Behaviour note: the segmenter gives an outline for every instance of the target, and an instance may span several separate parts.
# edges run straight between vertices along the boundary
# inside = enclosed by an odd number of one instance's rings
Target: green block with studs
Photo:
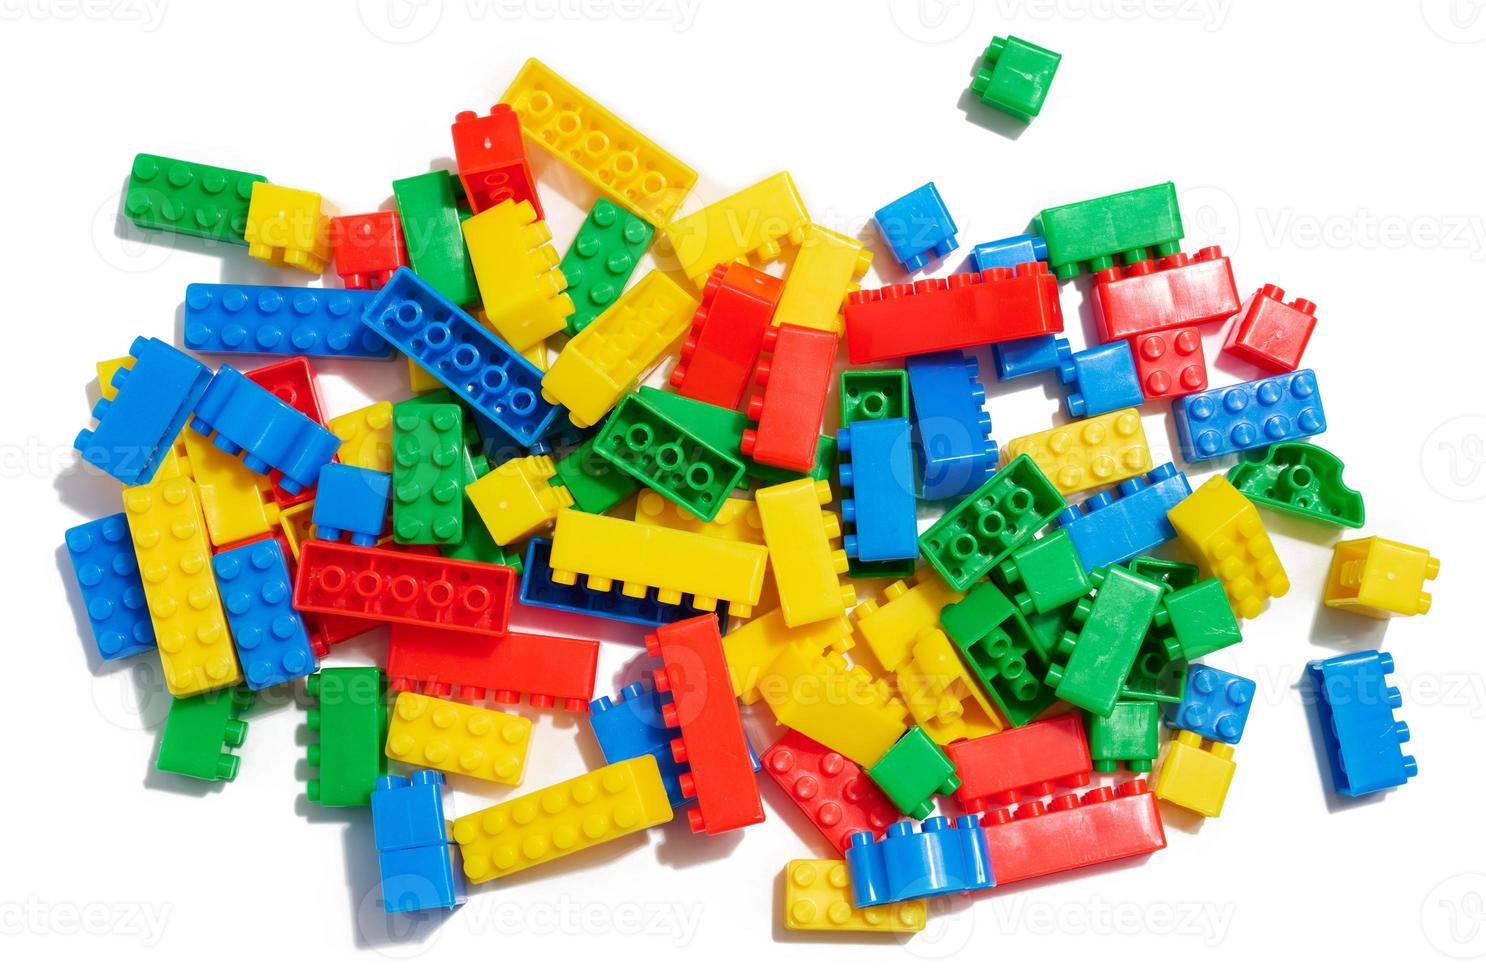
[[[377,778],[388,773],[384,749],[388,725],[386,676],[376,667],[324,668],[305,679],[309,703],[306,722],[312,738],[307,748],[307,763],[315,773],[307,782],[308,800],[326,807],[368,806]]]
[[[702,520],[710,523],[746,474],[741,459],[708,442],[652,404],[631,393],[624,396],[594,440],[594,451],[626,474]]]
[[[267,183],[267,177],[145,153],[138,153],[134,159],[124,199],[124,210],[134,224],[143,229],[166,232],[246,247],[245,231],[252,186],[255,182]]]
[[[1094,772],[1113,773],[1123,764],[1132,772],[1149,773],[1159,750],[1160,705],[1157,701],[1139,700],[1121,700],[1116,703],[1108,716],[1086,715],[1086,723]]]
[[[1242,634],[1220,580],[1211,578],[1165,594],[1154,618],[1146,641],[1158,646],[1167,658],[1189,662],[1240,642]]]
[[[1088,594],[1090,587],[1089,578],[1071,537],[1066,530],[1059,529],[1020,547],[992,570],[992,576],[1024,615],[1030,617],[1060,609]]]
[[[909,389],[906,369],[891,370],[846,370],[841,372],[839,385],[841,428],[847,428],[854,422],[909,417]]]
[[[229,750],[241,747],[245,741],[248,725],[238,717],[253,704],[256,695],[246,686],[212,691],[186,698],[173,698],[166,720],[156,763],[157,770],[209,781],[232,781],[238,772],[240,759]]]
[[[1160,184],[1046,209],[1039,214],[1038,225],[1048,247],[1048,266],[1058,279],[1065,280],[1084,272],[1096,273],[1118,265],[1126,265],[1179,253],[1184,231],[1174,183]]]
[[[994,107],[1024,122],[1029,122],[1039,114],[1061,60],[1060,54],[1014,36],[992,38],[982,57],[982,62],[971,84],[971,90],[983,104]]]
[[[993,582],[984,581],[971,588],[960,601],[946,606],[940,613],[941,626],[960,651],[969,669],[1012,726],[1026,725],[1056,701],[1053,691],[1043,682],[1049,663],[1045,645],[1040,641],[1015,605]]]
[[[1117,565],[1093,570],[1090,576],[1094,592],[1074,605],[1073,622],[1052,653],[1056,661],[1049,667],[1046,680],[1059,697],[1100,717],[1108,717],[1114,708],[1164,594],[1164,587],[1134,574]]]
[[[919,537],[920,552],[954,590],[962,592],[1000,561],[1027,542],[1066,507],[1065,500],[1029,456],[1022,453],[944,515]]]
[[[933,794],[950,795],[961,785],[954,766],[940,746],[934,742],[920,726],[914,725],[867,773],[902,813],[919,820],[927,818],[934,810]]]
[[[574,305],[574,312],[567,317],[565,333],[575,336],[618,298],[652,239],[654,230],[651,224],[604,197],[598,197],[561,262],[560,269],[567,281],[567,292]]]
[[[464,458],[466,450],[463,410],[460,405],[435,402],[421,404],[406,402],[394,405],[393,424],[392,521],[394,540],[401,544],[455,545],[464,539]]]

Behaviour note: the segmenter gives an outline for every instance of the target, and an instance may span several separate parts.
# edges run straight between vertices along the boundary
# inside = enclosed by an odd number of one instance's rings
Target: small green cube
[[[845,370],[840,375],[841,428],[846,428],[857,421],[908,417],[909,397],[907,371],[902,369],[887,370]]]
[[[166,721],[156,764],[156,769],[209,781],[233,781],[238,771],[240,759],[229,750],[243,746],[248,725],[238,717],[254,703],[255,692],[245,687],[206,692],[192,697],[173,699]]]
[[[983,56],[983,61],[971,85],[971,90],[982,102],[1027,123],[1039,114],[1061,59],[1060,54],[1013,36],[993,38]]]
[[[1158,753],[1160,709],[1158,701],[1122,700],[1117,702],[1108,717],[1089,714],[1085,716],[1094,771],[1112,774],[1123,762],[1131,772],[1149,772]]]
[[[949,795],[959,788],[960,780],[955,774],[955,768],[941,747],[933,741],[921,727],[914,725],[867,773],[902,812],[919,820],[927,818],[934,810],[933,794]]]

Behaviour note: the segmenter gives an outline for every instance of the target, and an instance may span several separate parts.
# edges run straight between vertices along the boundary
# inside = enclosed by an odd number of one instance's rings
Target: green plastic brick
[[[479,303],[479,293],[462,232],[461,221],[471,216],[458,178],[444,170],[393,181],[392,187],[403,229],[410,266],[415,273],[450,301],[460,306],[469,306]]]
[[[1138,557],[1125,564],[1130,571],[1144,578],[1165,586],[1171,590],[1179,590],[1196,583],[1200,577],[1200,570],[1195,564],[1150,557]]]
[[[1345,484],[1343,476],[1344,463],[1329,451],[1310,443],[1289,442],[1270,445],[1262,456],[1239,463],[1228,472],[1228,479],[1241,493],[1258,505],[1285,512],[1306,520],[1351,528],[1361,528],[1365,521],[1365,508],[1362,495]]]
[[[441,555],[447,558],[503,565],[513,568],[519,576],[523,568],[523,555],[518,551],[506,551],[495,542],[467,494],[462,494],[464,531],[463,540],[457,543],[439,546]],[[490,470],[484,457],[475,456],[467,445],[462,455],[464,485],[467,486]]]
[[[910,578],[915,574],[917,567],[917,560],[912,558],[894,560],[872,561],[863,562],[856,559],[848,559],[848,577],[858,579],[899,579]]]
[[[549,480],[549,484],[560,485],[566,488],[574,498],[574,508],[587,513],[601,514],[639,490],[641,484],[595,452],[596,439],[590,439],[556,462],[556,475]]]
[[[1065,506],[1065,500],[1027,454],[1016,458],[948,512],[918,538],[920,551],[955,591],[964,591],[977,579],[1048,524]]]
[[[188,698],[173,699],[165,724],[156,764],[158,770],[210,781],[232,781],[238,772],[240,759],[228,750],[243,746],[248,725],[238,717],[254,703],[255,693],[245,686],[208,692]]]
[[[1013,36],[993,38],[983,55],[982,62],[971,85],[971,90],[983,104],[996,108],[1024,122],[1029,122],[1039,114],[1060,62],[1060,54]]]
[[[934,810],[932,795],[951,795],[961,785],[954,766],[940,746],[934,742],[920,726],[915,725],[868,770],[868,774],[902,813],[919,820],[927,818]]]
[[[464,424],[461,406],[449,404],[412,404],[405,402],[393,406],[392,526],[395,542],[405,544],[453,544],[464,540]]]
[[[1149,257],[1163,257],[1178,252],[1184,232],[1174,184],[1166,183],[1043,210],[1038,221],[1047,243],[1050,269],[1059,279],[1067,279],[1079,274],[1081,265],[1092,274],[1114,266],[1142,261]]]
[[[713,447],[739,447],[744,429],[750,424],[744,414],[656,388],[642,387],[634,393]],[[728,453],[741,462],[748,478],[754,488],[799,480],[806,475],[815,480],[829,479],[835,468],[836,444],[833,437],[819,436],[815,464],[808,474],[803,474],[761,464],[733,449]]]
[[[858,421],[908,417],[909,391],[906,369],[890,370],[844,370],[840,376],[841,428],[845,428]]]
[[[1154,701],[1122,701],[1116,703],[1108,716],[1086,715],[1087,730],[1094,772],[1115,773],[1122,763],[1132,772],[1150,772],[1159,749],[1160,705]]]
[[[324,807],[367,806],[378,777],[387,774],[387,764],[384,752],[388,723],[386,678],[382,671],[375,667],[325,668],[306,678],[306,691],[310,701],[306,721],[313,740],[306,750],[309,768],[318,772],[307,782],[307,799]]]
[[[598,197],[561,262],[560,269],[567,281],[567,291],[574,304],[574,312],[568,316],[564,332],[575,336],[618,298],[652,239],[654,230],[651,224],[604,197]]]
[[[245,231],[253,182],[267,182],[267,177],[139,152],[134,159],[124,201],[124,210],[135,225],[143,229],[162,231],[231,244],[246,246]]]
[[[1058,697],[1099,716],[1108,716],[1114,707],[1164,594],[1164,586],[1144,579],[1117,565],[1093,570],[1090,576],[1094,592],[1074,606],[1072,625],[1059,641],[1053,657],[1063,660],[1050,665],[1046,679]]]
[[[740,459],[707,442],[656,407],[630,393],[621,400],[594,441],[594,451],[627,474],[704,521],[710,522],[746,474]]]
[[[1185,698],[1188,670],[1188,662],[1181,657],[1169,658],[1163,646],[1149,633],[1121,690],[1120,697],[1126,700],[1146,700],[1154,702],[1178,704]]]
[[[1164,595],[1147,635],[1147,642],[1157,644],[1168,659],[1179,659],[1188,662],[1240,642],[1242,638],[1239,626],[1220,580],[1212,578]]]
[[[1043,681],[1049,663],[1045,645],[1037,639],[1017,608],[993,582],[985,581],[969,590],[959,602],[948,605],[941,612],[941,626],[961,652],[968,667],[1011,725],[1026,725],[1053,704],[1056,695]]]
[[[1061,608],[1088,594],[1090,583],[1082,561],[1067,530],[1059,529],[1019,548],[993,569],[992,576],[1025,616],[1029,617]]]

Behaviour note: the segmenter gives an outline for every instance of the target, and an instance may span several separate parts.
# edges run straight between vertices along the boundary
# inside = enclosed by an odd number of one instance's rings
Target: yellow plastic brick
[[[1196,733],[1184,730],[1178,731],[1169,744],[1154,790],[1155,797],[1208,817],[1220,817],[1236,767],[1233,760],[1234,746],[1220,742],[1206,742]]]
[[[756,703],[763,695],[758,686],[765,672],[782,651],[793,643],[822,655],[827,649],[842,654],[854,646],[851,622],[843,616],[790,628],[785,622],[782,612],[777,608],[727,632],[722,641],[727,664],[735,693],[747,704]]]
[[[723,540],[566,508],[557,515],[550,561],[555,583],[574,584],[579,574],[587,576],[587,587],[606,592],[618,581],[626,596],[643,597],[649,588],[656,588],[658,602],[677,605],[685,593],[693,596],[696,609],[711,611],[721,599],[741,615],[748,615],[759,599],[768,553],[763,546]]]
[[[1325,605],[1378,619],[1429,613],[1433,597],[1423,590],[1425,582],[1436,579],[1440,568],[1440,559],[1431,556],[1427,550],[1378,537],[1340,541],[1336,544],[1323,595]]]
[[[314,528],[312,520],[314,501],[310,500],[281,510],[279,519],[280,525],[295,561],[298,561],[302,542],[315,539]]]
[[[837,516],[822,509],[831,499],[829,483],[807,478],[759,490],[755,497],[769,551],[770,566],[774,574],[786,623],[792,627],[840,616],[856,602],[855,588],[840,583],[838,576],[848,571],[846,552],[832,549],[831,541],[841,538],[841,529]]]
[[[697,173],[534,57],[526,62],[500,100],[514,109],[527,138],[569,165],[601,192],[658,227],[664,225],[696,182]]]
[[[407,358],[410,390],[417,394],[438,390],[444,387],[442,383],[414,360]]]
[[[1133,407],[1073,422],[1041,432],[1012,439],[1005,448],[1006,459],[1013,459],[1022,454],[1028,455],[1064,495],[1119,482],[1152,470],[1151,456],[1139,411]]]
[[[784,927],[792,931],[864,932],[903,933],[923,931],[927,920],[927,902],[920,898],[858,909],[853,904],[848,870],[845,860],[801,859],[788,862],[785,869]]]
[[[923,633],[915,642],[909,659],[900,664],[895,673],[897,693],[914,718],[935,743],[943,745],[1000,731],[1005,726],[967,670],[964,661],[942,630],[934,628]]]
[[[799,245],[804,241],[811,220],[789,172],[783,171],[672,223],[665,232],[684,275],[700,290],[716,266],[744,259],[757,267],[779,257],[783,242]]]
[[[264,534],[278,528],[281,514],[269,479],[250,470],[235,456],[229,456],[215,447],[209,439],[188,428],[182,436],[198,492],[208,534],[213,546],[218,548]]]
[[[566,406],[576,427],[593,427],[688,331],[698,301],[659,270],[652,270],[562,348],[542,382],[542,395],[548,402]]]
[[[867,651],[874,657],[880,671],[894,671],[912,655],[914,644],[927,630],[939,628],[940,614],[944,607],[963,598],[963,594],[954,590],[933,569],[924,569],[913,579],[894,582],[884,589],[881,600],[866,600],[853,610],[852,618]]]
[[[869,269],[873,256],[858,240],[812,223],[789,269],[772,321],[773,326],[785,323],[841,333],[844,328],[843,308],[848,295],[860,288],[857,282]]]
[[[122,493],[124,505],[168,690],[176,697],[185,697],[239,683],[241,676],[210,561],[211,552],[195,484],[189,478],[181,477],[127,489]]]
[[[761,545],[765,544],[761,519],[754,501],[736,498],[726,500],[712,521],[704,521],[652,489],[642,488],[636,501],[635,522],[645,525],[665,527],[719,539]]]
[[[485,320],[504,341],[517,350],[526,349],[563,329],[575,306],[565,291],[568,282],[558,267],[561,259],[551,242],[551,233],[546,223],[538,219],[532,202],[508,199],[463,221],[462,228],[470,260],[480,293]]]
[[[574,499],[566,487],[549,485],[548,480],[557,472],[550,456],[538,455],[509,460],[468,485],[466,493],[496,544],[504,546],[536,532],[551,522],[560,510],[572,506]]]
[[[344,464],[388,473],[392,472],[392,420],[393,406],[390,401],[380,401],[349,413],[330,419],[327,427],[343,441],[336,456]],[[409,364],[417,368],[416,362],[409,360]],[[439,386],[435,379],[432,384]]]
[[[435,768],[442,771],[517,786],[521,781],[530,741],[532,722],[521,716],[405,691],[398,695],[392,712],[385,749],[388,758],[419,768]]]
[[[673,815],[655,758],[647,754],[599,768],[580,776],[465,816],[454,821],[453,832],[462,856],[464,873],[471,883],[479,883],[508,875],[671,820]]]
[[[539,342],[525,350],[521,351],[522,356],[543,372],[548,371],[550,358],[550,350],[546,342]]]
[[[812,647],[791,642],[765,670],[758,687],[778,722],[815,740],[864,767],[873,766],[908,730],[906,705],[892,696],[887,684],[860,666],[850,666],[839,653],[822,654]]]
[[[1262,612],[1266,598],[1286,595],[1290,584],[1255,506],[1222,475],[1211,477],[1188,497],[1169,510],[1167,516],[1178,535],[1204,573],[1220,579],[1236,616],[1252,620]]]
[[[321,194],[256,181],[252,186],[245,231],[250,256],[275,265],[287,265],[320,276],[329,260],[329,218],[323,211]]]

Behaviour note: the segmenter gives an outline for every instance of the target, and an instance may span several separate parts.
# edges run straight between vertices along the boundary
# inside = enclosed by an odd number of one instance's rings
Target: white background
[[[919,975],[975,963],[1006,976],[1090,961],[1101,975],[1276,973],[1321,959],[1341,974],[1478,972],[1486,949],[1486,873],[1479,780],[1486,693],[1480,666],[1481,499],[1486,498],[1486,407],[1481,396],[1483,224],[1481,94],[1486,87],[1486,6],[1473,0],[1299,5],[1217,0],[794,3],[369,0],[358,4],[1,0],[6,376],[0,420],[9,562],[3,574],[9,694],[0,718],[11,782],[0,810],[0,950],[23,970],[65,961],[105,972],[142,957],[162,976],[354,969],[361,975],[512,975],[568,969],[653,978],[725,964],[759,975],[838,969]],[[1269,280],[1319,303],[1320,325],[1305,361],[1319,373],[1331,430],[1319,441],[1343,457],[1377,533],[1425,546],[1444,561],[1431,615],[1384,624],[1319,608],[1333,533],[1266,516],[1294,587],[1213,663],[1252,675],[1261,685],[1224,817],[1204,823],[1173,815],[1169,848],[1145,862],[1004,890],[937,917],[912,941],[825,942],[780,930],[783,863],[828,851],[767,779],[768,823],[714,840],[690,835],[684,822],[479,889],[457,915],[388,922],[379,909],[369,814],[309,808],[302,797],[303,709],[282,699],[254,710],[237,782],[209,786],[152,772],[165,702],[153,654],[109,666],[97,661],[61,546],[64,527],[119,510],[118,484],[72,463],[71,437],[87,420],[94,361],[123,353],[136,333],[178,337],[178,307],[188,281],[296,282],[228,248],[148,246],[118,221],[118,196],[138,150],[263,172],[279,183],[319,190],[345,213],[382,206],[393,180],[446,162],[453,114],[492,105],[527,55],[538,55],[703,173],[696,204],[788,167],[818,221],[855,234],[878,206],[933,178],[961,227],[961,249],[938,273],[955,270],[970,244],[1021,232],[1039,208],[1172,178],[1178,185],[1191,248],[1222,244],[1246,293]],[[1378,647],[1394,653],[1421,775],[1404,789],[1348,806],[1328,797],[1298,681],[1307,658]],[[971,69],[990,36],[1013,32],[1064,53],[1043,117],[1024,130],[964,104]],[[583,720],[541,711],[525,788],[568,777],[601,762]],[[331,414],[406,392],[402,365],[323,366],[321,376]],[[988,384],[1001,443],[1057,420],[1054,386]],[[557,247],[565,250],[592,193],[544,156],[536,164]],[[601,691],[629,678],[640,630],[526,615],[526,627],[601,631]],[[456,816],[507,794],[461,784],[449,805]],[[1157,462],[1171,458],[1166,411],[1146,411]],[[1086,343],[1078,289],[1063,292],[1073,344]],[[750,729],[762,749],[778,734],[757,716]],[[379,656],[380,638],[332,663]]]

